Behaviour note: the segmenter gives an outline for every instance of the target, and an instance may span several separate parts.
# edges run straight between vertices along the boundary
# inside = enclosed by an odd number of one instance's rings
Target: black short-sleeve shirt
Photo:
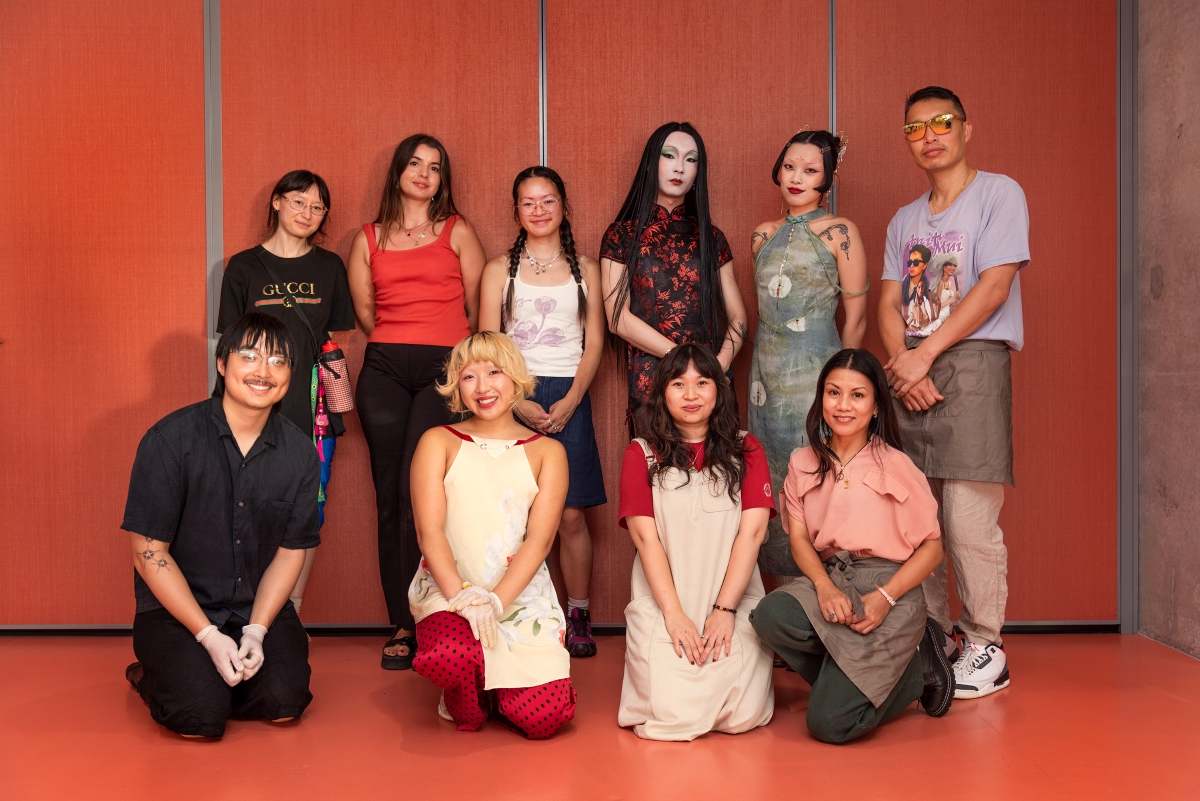
[[[227,423],[221,399],[216,397],[180,409],[159,421],[143,437],[134,460],[122,529],[170,544],[170,554],[186,578],[196,600],[214,624],[223,625],[232,612],[248,619],[259,582],[279,548],[304,549],[319,545],[318,511],[319,460],[310,438],[279,412],[273,412],[250,452],[243,457]],[[160,604],[136,570],[134,578],[137,613],[160,608]]]
[[[311,437],[313,426],[311,395],[311,373],[317,353],[312,336],[294,309],[286,305],[285,296],[290,292],[300,304],[317,337],[323,341],[326,332],[348,330],[355,327],[355,317],[344,264],[338,255],[319,247],[313,247],[306,255],[295,258],[280,258],[259,245],[230,257],[223,279],[217,329],[218,334],[243,315],[252,311],[266,312],[285,323],[298,349],[295,368],[287,394],[282,403],[282,412]],[[340,414],[329,413],[333,435],[340,435],[346,431]],[[263,264],[264,260],[284,284],[274,282]]]

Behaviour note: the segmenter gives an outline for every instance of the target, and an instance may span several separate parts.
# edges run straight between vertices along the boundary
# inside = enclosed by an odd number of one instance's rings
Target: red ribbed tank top
[[[460,262],[450,245],[451,232],[459,216],[449,217],[439,238],[429,245],[409,250],[379,250],[373,222],[363,226],[370,249],[369,260],[375,292],[375,325],[368,342],[434,345],[451,347],[470,334],[465,308]]]

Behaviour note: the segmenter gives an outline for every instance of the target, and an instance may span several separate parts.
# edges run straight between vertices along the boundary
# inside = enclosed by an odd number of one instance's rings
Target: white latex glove
[[[495,641],[495,632],[496,616],[492,604],[482,601],[481,603],[468,605],[458,610],[457,614],[465,618],[469,623],[474,637],[486,648],[491,648]]]
[[[478,585],[471,585],[458,593],[448,604],[448,611],[457,612],[469,605],[480,605],[487,604],[491,606],[496,617],[501,615],[504,607],[497,595]]]
[[[238,656],[244,664],[243,679],[248,680],[256,674],[265,660],[265,656],[263,648],[263,641],[268,632],[267,628],[259,624],[250,624],[242,628],[241,645],[238,652]]]
[[[221,633],[215,625],[210,625],[196,634],[196,639],[207,651],[223,680],[232,687],[244,679],[244,666],[239,656],[237,644],[229,637]]]

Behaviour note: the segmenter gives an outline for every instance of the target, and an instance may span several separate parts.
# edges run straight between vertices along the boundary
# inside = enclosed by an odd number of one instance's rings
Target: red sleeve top
[[[646,458],[640,444],[631,441],[624,454],[620,481],[619,526],[626,528],[625,518],[629,516],[654,517],[652,488],[649,482]],[[767,461],[761,444],[753,435],[746,433],[745,438],[745,449],[746,471],[743,479],[740,496],[742,509],[769,507],[772,519],[777,514]],[[698,470],[703,468],[704,443],[688,443],[695,454],[695,464]]]

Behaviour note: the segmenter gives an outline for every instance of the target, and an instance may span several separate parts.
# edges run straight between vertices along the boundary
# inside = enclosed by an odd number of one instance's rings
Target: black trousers
[[[408,603],[407,590],[421,559],[414,526],[410,488],[410,468],[414,452],[421,437],[430,428],[450,423],[453,418],[445,399],[436,391],[435,383],[444,379],[446,359],[452,348],[439,346],[379,343],[368,343],[357,386],[358,413],[369,448],[378,517],[378,544],[380,577],[391,624],[415,631],[415,625]]]
[[[228,718],[273,720],[300,716],[311,701],[307,636],[293,607],[287,606],[272,623],[263,644],[265,661],[255,676],[231,688],[221,678],[206,649],[196,641],[191,632],[164,609],[137,613],[133,626],[133,645],[137,660],[142,663],[144,674],[138,688],[155,721],[172,731],[182,734],[221,737]],[[249,622],[234,614],[219,631],[240,643],[242,628]]]

